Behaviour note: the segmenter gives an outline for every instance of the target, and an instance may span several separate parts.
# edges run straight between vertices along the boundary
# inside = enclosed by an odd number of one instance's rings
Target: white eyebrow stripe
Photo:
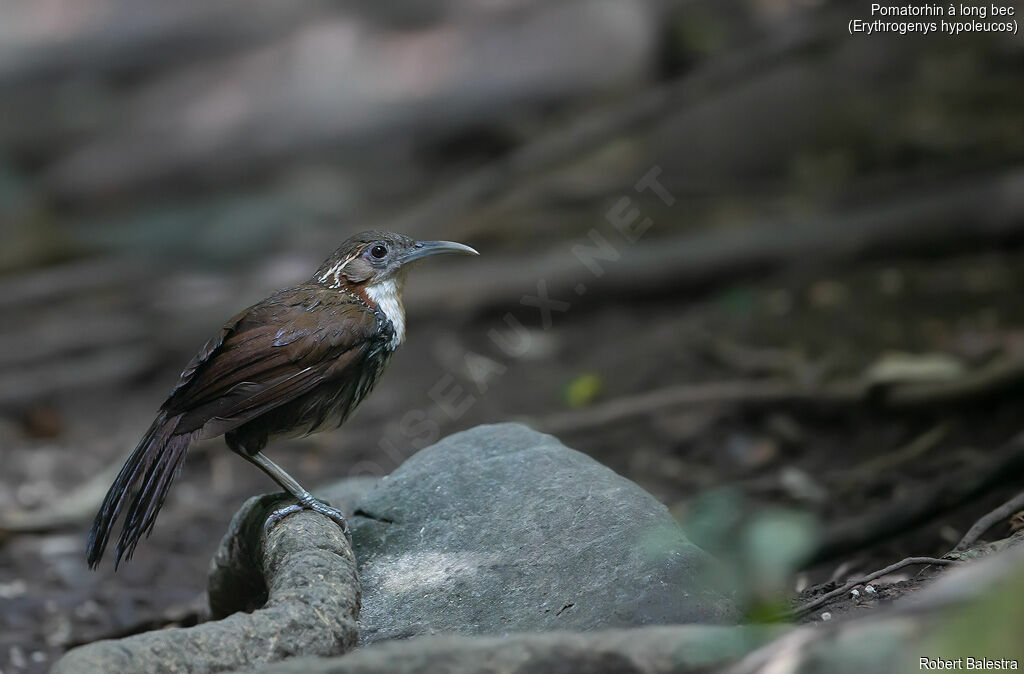
[[[334,277],[330,287],[336,288],[341,286],[340,275],[343,269],[358,255],[354,254],[325,271],[318,279],[321,283],[326,283],[328,278]]]

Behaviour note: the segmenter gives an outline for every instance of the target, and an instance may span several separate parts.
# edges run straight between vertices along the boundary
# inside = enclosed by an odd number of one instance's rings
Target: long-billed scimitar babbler
[[[190,446],[198,439],[224,435],[227,447],[265,472],[298,501],[271,516],[277,520],[306,507],[329,516],[348,532],[343,513],[316,499],[262,451],[271,437],[302,435],[338,427],[373,388],[391,356],[405,337],[405,318],[401,295],[408,264],[427,256],[444,253],[478,254],[469,246],[445,241],[416,241],[397,233],[365,232],[348,239],[305,283],[277,292],[231,318],[186,367],[158,415],[118,475],[105,498],[89,534],[87,560],[93,569],[99,563],[116,520],[123,510],[126,516],[116,548],[115,566],[132,555],[141,536],[150,533],[161,506]]]

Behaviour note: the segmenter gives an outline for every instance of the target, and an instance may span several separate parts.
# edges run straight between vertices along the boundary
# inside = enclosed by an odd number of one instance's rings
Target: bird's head
[[[323,263],[314,275],[314,282],[333,288],[345,286],[363,286],[368,289],[385,285],[400,286],[409,264],[429,256],[439,254],[459,254],[478,255],[477,250],[463,244],[446,241],[417,241],[404,235],[386,232],[366,231],[352,236],[339,247],[332,256]]]

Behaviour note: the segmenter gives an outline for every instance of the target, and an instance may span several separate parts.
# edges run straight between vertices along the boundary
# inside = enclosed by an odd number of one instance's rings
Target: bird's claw
[[[264,524],[264,534],[268,533],[278,524],[290,515],[306,510],[311,510],[329,518],[338,524],[347,539],[351,542],[351,534],[347,519],[341,511],[314,499],[309,499],[274,510],[267,518]]]
[[[277,524],[290,515],[305,509],[304,507],[298,504],[292,504],[275,510],[270,513],[264,523],[264,534],[269,533]]]

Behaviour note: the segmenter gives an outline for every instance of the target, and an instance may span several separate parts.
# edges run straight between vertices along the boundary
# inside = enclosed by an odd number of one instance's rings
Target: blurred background
[[[272,485],[213,439],[194,448],[151,537],[115,578],[110,564],[90,573],[84,562],[84,533],[106,488],[194,352],[228,317],[279,287],[302,281],[351,233],[371,228],[467,243],[483,253],[477,260],[437,260],[414,273],[406,290],[409,336],[373,395],[340,431],[273,445],[269,453],[306,485],[356,474],[382,474],[443,435],[481,423],[520,420],[550,432],[649,489],[689,526],[694,537],[751,582],[749,606],[853,570],[870,570],[910,554],[943,554],[972,521],[1011,494],[1024,459],[1001,448],[1020,428],[1024,374],[1024,42],[1008,33],[849,36],[847,21],[870,17],[868,3],[819,0],[433,0],[421,2],[6,0],[0,15],[0,671],[40,671],[71,645],[195,619],[208,561],[234,510]]]

